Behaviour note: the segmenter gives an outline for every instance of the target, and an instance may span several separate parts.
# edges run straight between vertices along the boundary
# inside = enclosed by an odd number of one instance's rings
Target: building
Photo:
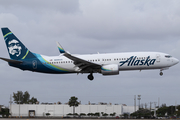
[[[56,104],[50,104],[52,105],[45,104],[47,105],[41,104],[11,104],[10,108],[11,114],[11,115],[15,117],[17,116],[28,117],[28,116],[39,117],[46,116],[46,113],[50,113],[50,116],[55,117],[67,116],[67,114],[72,113],[73,113],[73,107],[69,107],[69,105],[65,105],[61,104],[60,105]],[[89,113],[94,113],[98,112],[101,113],[101,112],[109,114],[109,115],[115,112],[116,114],[116,116],[122,115],[124,113],[130,113],[134,112],[134,106],[130,106],[116,105],[79,105],[79,106],[75,108],[75,112],[79,114],[82,113],[88,114]],[[138,108],[138,106],[135,107]]]

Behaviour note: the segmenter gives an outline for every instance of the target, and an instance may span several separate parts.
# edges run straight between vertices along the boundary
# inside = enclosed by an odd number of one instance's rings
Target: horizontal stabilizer
[[[1,59],[7,62],[12,63],[19,64],[24,62],[22,61],[15,60],[4,58],[0,57],[0,59]]]

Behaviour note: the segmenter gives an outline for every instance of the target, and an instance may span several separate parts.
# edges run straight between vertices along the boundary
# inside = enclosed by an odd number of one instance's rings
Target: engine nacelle
[[[109,65],[105,65],[101,67],[101,73],[104,75],[118,75],[119,73],[119,66],[116,64],[111,64]]]

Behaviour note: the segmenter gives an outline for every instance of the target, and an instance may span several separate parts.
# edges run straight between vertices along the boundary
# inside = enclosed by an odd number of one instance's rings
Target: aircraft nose
[[[178,64],[179,62],[180,61],[176,58],[174,58],[174,64]]]

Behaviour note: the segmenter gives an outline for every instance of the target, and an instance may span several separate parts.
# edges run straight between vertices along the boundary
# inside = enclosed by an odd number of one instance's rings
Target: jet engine
[[[109,65],[103,65],[101,68],[101,73],[104,75],[118,75],[119,73],[119,66],[116,64],[111,64]]]

